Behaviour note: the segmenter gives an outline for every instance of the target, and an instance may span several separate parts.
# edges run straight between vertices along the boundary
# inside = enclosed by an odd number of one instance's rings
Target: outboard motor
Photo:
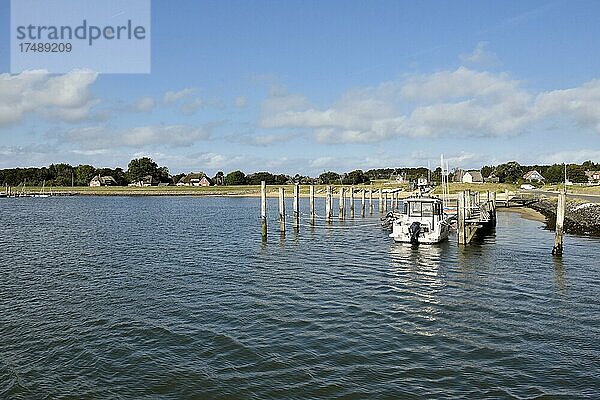
[[[381,218],[381,225],[383,229],[392,229],[393,223],[396,218],[393,212],[389,212],[386,216],[382,217]]]
[[[421,228],[421,223],[416,221],[409,226],[410,240],[411,244],[418,244],[418,238]]]

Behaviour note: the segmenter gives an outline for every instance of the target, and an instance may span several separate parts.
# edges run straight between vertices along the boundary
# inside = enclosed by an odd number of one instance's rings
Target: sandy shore
[[[525,219],[541,222],[546,222],[546,217],[539,212],[529,208],[523,207],[513,207],[511,208],[498,208],[496,212],[511,212],[520,214],[521,217]]]

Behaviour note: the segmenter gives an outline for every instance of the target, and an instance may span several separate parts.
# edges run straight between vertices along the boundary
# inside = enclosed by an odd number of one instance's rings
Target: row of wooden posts
[[[478,229],[496,227],[496,192],[487,191],[487,199],[482,201],[480,192],[470,192],[469,190],[459,193],[457,200],[457,231],[459,244],[468,244],[474,236]],[[564,221],[566,198],[565,192],[561,192],[558,197],[555,238],[554,246],[552,251],[552,255],[563,256]],[[388,211],[389,195],[391,193],[391,211],[399,207],[400,199],[398,191],[384,192],[380,188],[377,192],[378,196],[378,210],[380,214]],[[266,184],[263,180],[261,184],[261,211],[262,233],[264,239],[267,235],[267,191]],[[300,225],[299,201],[300,195],[300,186],[296,183],[293,190],[293,227],[297,230]],[[286,228],[285,197],[285,191],[284,187],[279,187],[279,211],[280,231],[284,232]],[[327,186],[325,201],[325,219],[328,223],[332,221],[333,201],[333,186]],[[365,216],[367,192],[369,204],[369,213],[373,214],[373,190],[363,190],[361,192],[361,215]],[[346,187],[339,187],[339,219],[343,220],[346,216]],[[315,186],[309,185],[309,202],[310,224],[315,225]],[[352,186],[349,191],[350,203],[350,217],[354,218],[355,206],[354,188]]]
[[[349,188],[343,187],[339,187],[339,212],[338,216],[340,220],[347,218],[348,214],[346,207],[347,194],[349,198],[349,210],[350,218],[353,218],[355,214],[355,204],[356,200],[354,187]],[[384,191],[380,189],[376,191],[378,198],[378,213],[382,213],[399,208],[400,200],[399,191]],[[361,215],[365,216],[368,198],[368,205],[369,213],[373,214],[374,206],[373,198],[374,190],[360,190],[361,210]],[[263,180],[261,184],[261,208],[262,230],[263,236],[267,235],[267,222],[266,218],[267,202],[267,191],[266,184]],[[293,225],[296,230],[300,227],[299,218],[300,187],[297,183],[293,189]],[[333,201],[334,193],[332,186],[326,186],[325,209],[325,222],[331,222],[333,218]],[[285,209],[285,188],[279,186],[279,214],[280,230],[285,231],[286,216]],[[315,209],[315,189],[314,185],[309,185],[309,215],[310,224],[314,225],[316,216]]]
[[[12,187],[7,185],[5,189],[5,194],[9,197],[13,196],[12,195]]]
[[[468,244],[480,229],[489,229],[496,226],[496,192],[487,191],[486,198],[482,200],[480,192],[473,192],[467,190],[462,192],[458,193],[457,202],[457,232],[459,244]]]

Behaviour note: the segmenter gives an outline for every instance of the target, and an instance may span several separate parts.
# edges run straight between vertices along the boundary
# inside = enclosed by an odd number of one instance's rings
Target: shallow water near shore
[[[455,236],[442,245],[412,247],[393,243],[378,226],[377,216],[335,222],[328,228],[319,217],[313,230],[306,219],[308,201],[302,200],[302,221],[299,233],[293,233],[290,217],[285,238],[278,231],[276,199],[269,199],[269,234],[265,243],[261,239],[258,198],[117,197],[68,197],[0,199],[0,398],[29,399],[163,398],[284,399],[329,398],[518,398],[598,398],[600,394],[600,282],[600,239],[566,236],[564,258],[552,258],[553,234],[539,222],[524,219],[514,213],[499,213],[497,231],[465,248],[458,248]],[[324,199],[317,199],[317,211],[323,213]]]

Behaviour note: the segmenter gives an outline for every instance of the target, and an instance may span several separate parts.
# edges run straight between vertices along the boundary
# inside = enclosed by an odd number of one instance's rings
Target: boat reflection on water
[[[390,245],[390,253],[389,284],[398,300],[393,303],[399,319],[393,325],[401,333],[422,336],[434,336],[439,334],[441,328],[438,322],[444,307],[444,302],[442,293],[447,284],[446,274],[447,262],[455,258],[451,243],[447,241],[442,243],[430,245],[414,245],[395,242]]]
[[[427,245],[414,245],[407,243],[394,242],[390,246],[390,257],[392,266],[399,269],[408,270],[412,270],[417,267],[422,271],[437,271],[441,264],[442,260],[452,256],[451,249],[451,243],[447,241],[442,243]]]

